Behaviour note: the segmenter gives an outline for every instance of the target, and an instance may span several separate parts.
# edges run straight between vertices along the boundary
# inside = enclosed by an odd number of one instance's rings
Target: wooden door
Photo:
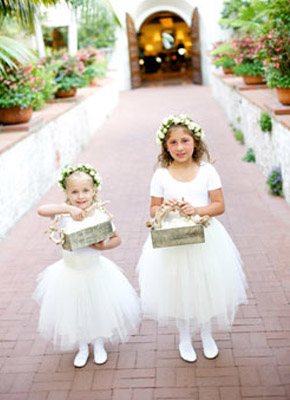
[[[134,22],[131,16],[127,13],[126,14],[126,20],[128,40],[129,60],[130,65],[131,81],[131,87],[133,88],[137,88],[141,86],[141,79],[139,61],[139,52],[137,36],[134,24]]]
[[[192,16],[191,28],[192,50],[192,58],[193,74],[192,79],[193,77],[193,83],[198,84],[202,84],[201,58],[200,49],[199,27],[199,17],[197,8],[194,8]]]

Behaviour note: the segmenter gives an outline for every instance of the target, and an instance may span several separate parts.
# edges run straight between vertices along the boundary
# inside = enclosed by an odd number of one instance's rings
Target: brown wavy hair
[[[194,150],[192,155],[192,159],[196,162],[201,161],[205,157],[210,163],[211,159],[206,143],[199,137],[194,135],[192,131],[182,124],[172,125],[168,130],[165,137],[162,141],[161,148],[161,152],[158,157],[159,164],[163,167],[168,167],[174,161],[169,152],[167,148],[167,141],[169,140],[171,132],[178,127],[182,127],[185,133],[191,135],[194,140]]]

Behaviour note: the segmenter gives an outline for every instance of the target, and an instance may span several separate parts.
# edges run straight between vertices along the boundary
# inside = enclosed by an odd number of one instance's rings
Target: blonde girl
[[[118,234],[115,230],[113,234],[109,239],[75,251],[69,251],[63,250],[63,258],[45,269],[39,276],[39,282],[34,296],[40,304],[39,331],[42,336],[52,341],[54,345],[64,350],[79,348],[74,360],[74,367],[85,367],[89,357],[89,344],[92,344],[95,364],[104,364],[107,360],[107,354],[104,343],[109,341],[113,343],[126,340],[130,334],[136,329],[140,316],[138,299],[135,291],[117,265],[108,259],[101,255],[101,251],[112,249],[120,245],[121,241]],[[65,202],[58,204],[47,204],[39,207],[38,214],[45,217],[53,217],[59,214],[67,214],[62,219],[62,226],[78,230],[88,222],[92,224],[102,222],[108,217],[96,207],[91,211],[91,207],[96,200],[96,196],[101,184],[101,180],[96,170],[87,163],[69,166],[62,170],[59,183],[66,196]]]

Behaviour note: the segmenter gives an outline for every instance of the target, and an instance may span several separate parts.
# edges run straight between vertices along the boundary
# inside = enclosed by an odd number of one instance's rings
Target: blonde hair
[[[86,180],[90,182],[94,191],[93,202],[96,202],[97,200],[97,189],[92,176],[85,172],[81,171],[77,171],[72,173],[67,177],[66,177],[64,181],[65,187],[64,191],[67,192],[69,185],[71,181],[79,179],[80,180]],[[66,202],[67,204],[71,204],[70,203],[67,197]]]

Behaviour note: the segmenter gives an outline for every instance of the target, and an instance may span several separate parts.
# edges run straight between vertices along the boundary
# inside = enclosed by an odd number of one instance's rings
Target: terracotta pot
[[[264,83],[264,77],[262,76],[243,76],[244,83],[249,85],[256,84],[260,84]]]
[[[63,98],[74,97],[76,94],[77,90],[76,88],[72,88],[67,91],[65,91],[60,89],[56,91],[55,96],[57,98]]]
[[[90,86],[97,86],[98,84],[98,77],[94,77],[90,82]]]
[[[282,103],[284,105],[290,105],[290,88],[276,88],[278,98],[281,104]]]
[[[233,74],[233,69],[229,67],[225,68],[227,67],[223,67],[223,70],[224,74],[228,75],[229,74]]]
[[[32,106],[28,106],[27,108],[22,109],[18,106],[13,107],[5,108],[0,108],[0,123],[7,125],[24,123],[28,122],[31,118],[32,114]]]

